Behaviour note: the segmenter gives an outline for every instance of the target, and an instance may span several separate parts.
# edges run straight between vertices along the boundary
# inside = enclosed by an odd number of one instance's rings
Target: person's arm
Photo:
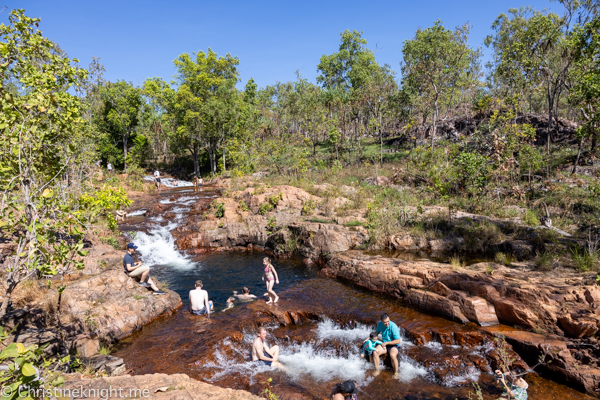
[[[263,353],[261,359],[263,359],[267,361],[274,361],[273,355],[268,347],[263,342],[263,348],[264,352],[265,352],[271,356],[271,358],[266,357]]]
[[[273,274],[274,274],[275,280],[276,283],[279,284],[278,276],[276,271],[275,269],[271,264],[270,268]]]
[[[269,358],[264,355],[264,352],[272,356],[270,352],[268,350],[267,346],[263,344],[261,346],[255,341],[253,345],[254,349],[259,360],[270,361],[274,361],[273,358]]]
[[[210,318],[211,310],[210,311],[210,306],[208,296],[208,292],[205,292],[205,296],[204,301],[207,312],[208,317]]]

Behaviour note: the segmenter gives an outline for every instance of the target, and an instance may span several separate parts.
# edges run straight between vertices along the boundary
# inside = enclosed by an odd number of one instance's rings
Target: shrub
[[[535,227],[535,226],[539,226],[540,223],[537,214],[534,210],[527,210],[525,213],[524,217],[524,221],[527,225]]]
[[[495,256],[494,261],[499,264],[501,264],[507,266],[511,265],[513,261],[513,257],[512,254],[506,254],[501,252],[497,252]]]
[[[301,214],[304,215],[310,215],[316,209],[316,205],[314,201],[311,199],[312,200],[305,201],[303,204]]]
[[[555,268],[559,264],[557,255],[550,252],[543,252],[545,253],[539,254],[535,262],[537,269],[544,271],[549,271]]]
[[[267,227],[269,231],[274,231],[277,226],[277,221],[275,217],[274,216],[267,219]]]
[[[261,215],[265,215],[266,213],[267,212],[273,210],[273,205],[269,202],[268,202],[261,204],[259,207],[259,214]]]
[[[571,251],[572,255],[572,260],[574,261],[576,269],[582,272],[586,272],[594,268],[596,264],[597,260],[597,255],[594,253],[590,253],[587,249],[583,251],[578,251],[576,248]]]
[[[239,206],[241,211],[245,212],[249,211],[249,207],[247,205],[244,200],[240,200],[239,202]]]
[[[212,207],[215,211],[215,215],[217,218],[221,218],[224,216],[225,210],[224,203],[222,202],[213,201],[212,205],[211,203],[211,209]]]

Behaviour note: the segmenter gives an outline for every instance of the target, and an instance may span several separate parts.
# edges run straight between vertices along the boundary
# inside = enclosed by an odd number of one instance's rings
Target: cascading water
[[[186,305],[189,290],[193,288],[195,280],[202,279],[217,312],[209,321],[203,317],[191,316],[184,307],[178,313],[147,326],[139,333],[122,341],[115,355],[120,356],[135,373],[181,373],[222,386],[250,390],[257,395],[262,389],[262,382],[272,377],[275,389],[286,399],[286,394],[300,392],[305,398],[320,399],[328,396],[333,384],[350,378],[358,382],[360,398],[467,399],[472,393],[471,382],[478,382],[489,396],[498,397],[501,392],[494,383],[491,361],[495,347],[490,341],[466,345],[446,339],[457,332],[477,330],[408,309],[396,300],[315,276],[316,271],[304,266],[296,259],[274,259],[281,283],[274,288],[281,298],[277,305],[266,305],[263,300],[241,304],[222,312],[227,298],[246,285],[260,300],[266,284],[262,281],[262,253],[239,253],[187,254],[177,249],[174,239],[193,226],[193,214],[201,215],[198,206],[190,207],[197,201],[204,201],[207,206],[217,193],[204,187],[199,194],[189,189],[162,191],[159,211],[150,207],[133,213],[129,227],[143,262],[151,266],[151,275],[178,293]],[[393,378],[389,369],[374,377],[374,365],[360,358],[361,344],[373,329],[379,315],[385,311],[400,326],[403,338],[400,348],[398,377]],[[250,350],[257,333],[257,326],[266,326],[270,333],[266,343],[280,346],[280,360],[286,368],[285,373],[251,361]],[[587,398],[553,382],[529,374],[530,398],[582,399]],[[282,327],[280,318],[264,317],[285,310],[310,310],[314,316]],[[420,340],[410,341],[420,328],[424,334]],[[441,332],[439,336],[432,335],[430,329]],[[441,335],[445,335],[444,345],[439,342]]]

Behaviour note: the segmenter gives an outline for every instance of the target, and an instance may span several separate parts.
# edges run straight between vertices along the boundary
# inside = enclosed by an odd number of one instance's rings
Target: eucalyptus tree
[[[492,25],[495,34],[486,38],[486,44],[492,46],[494,50],[494,74],[500,79],[508,82],[523,81],[530,86],[542,84],[544,88],[548,116],[546,144],[548,154],[550,153],[551,133],[558,103],[557,99],[563,89],[574,61],[576,53],[569,38],[570,24],[571,20],[565,16],[561,17],[554,13],[535,11],[528,7],[523,7],[519,9],[509,9],[509,15],[501,14]]]
[[[362,97],[360,91],[364,89],[373,76],[379,72],[381,67],[376,62],[374,52],[366,47],[367,41],[362,36],[362,32],[347,30],[341,33],[341,40],[338,51],[330,55],[323,55],[317,67],[320,74],[317,78],[317,82],[321,84],[326,90],[337,89],[345,93],[349,96],[351,107],[351,116],[354,130],[354,134],[359,150],[359,158],[361,151],[359,128],[361,113]]]
[[[105,140],[101,150],[103,156],[113,162],[117,165],[127,169],[129,148],[139,123],[139,117],[143,102],[141,89],[128,82],[122,81],[113,82],[106,82],[100,86],[99,91],[102,103],[102,107],[96,119],[98,127],[104,135]],[[121,154],[115,151],[119,146],[122,150]]]
[[[431,126],[431,144],[433,148],[436,132],[436,126],[440,113],[440,107],[443,103],[447,108],[452,107],[463,89],[472,85],[479,78],[475,72],[479,56],[479,52],[472,49],[468,46],[468,38],[470,26],[466,24],[452,31],[443,27],[442,22],[438,20],[430,27],[424,30],[419,29],[413,39],[405,41],[403,46],[402,85],[408,93],[416,94],[421,97],[422,113],[427,113],[426,108],[433,107],[433,118]]]
[[[22,10],[13,10],[8,17],[9,25],[0,24],[0,54],[3,61],[0,65],[0,172],[0,235],[14,250],[3,263],[0,275],[4,292],[0,313],[0,319],[5,315],[14,290],[21,282],[38,273],[45,275],[63,275],[73,268],[83,268],[84,236],[90,217],[89,210],[98,206],[120,205],[123,199],[119,190],[114,197],[112,191],[102,193],[111,198],[106,202],[98,202],[95,193],[86,197],[92,201],[82,202],[85,193],[73,191],[73,187],[81,187],[63,181],[65,172],[76,162],[82,162],[80,155],[83,149],[75,147],[89,131],[85,129],[81,101],[71,90],[85,81],[87,71],[78,67],[76,59],[70,59],[37,29],[41,20],[27,17]],[[65,289],[61,284],[59,294]],[[88,185],[89,192],[94,190]]]
[[[571,39],[576,52],[576,58],[571,73],[569,89],[569,102],[579,108],[583,125],[579,127],[578,132],[580,141],[578,154],[572,171],[575,172],[579,159],[583,142],[586,137],[592,137],[592,151],[595,150],[600,122],[600,16],[595,16],[591,21],[581,26],[576,26],[571,35]]]
[[[224,126],[214,118],[218,107],[217,103],[227,104],[227,95],[238,80],[239,73],[237,67],[239,60],[228,53],[225,57],[220,57],[209,48],[207,53],[201,51],[190,56],[187,52],[181,55],[174,61],[177,70],[176,79],[177,87],[176,106],[180,114],[178,131],[188,139],[194,160],[195,172],[199,174],[199,148],[204,147],[208,151],[212,171],[216,173],[216,151],[220,141],[224,140],[223,134],[219,130]]]

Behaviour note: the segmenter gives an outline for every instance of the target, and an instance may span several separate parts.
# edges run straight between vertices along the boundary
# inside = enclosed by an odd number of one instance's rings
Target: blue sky
[[[40,28],[46,36],[58,43],[72,57],[78,58],[83,66],[87,66],[92,57],[99,57],[106,70],[105,78],[112,81],[120,79],[140,84],[148,77],[159,76],[169,80],[175,72],[173,61],[178,55],[211,48],[219,55],[230,54],[239,58],[240,88],[252,76],[260,88],[278,81],[294,80],[297,69],[304,77],[314,82],[317,75],[316,67],[322,54],[330,54],[338,50],[340,32],[349,29],[362,31],[370,49],[377,50],[376,57],[380,64],[387,63],[398,73],[403,41],[412,38],[419,27],[426,28],[439,18],[449,29],[467,22],[472,25],[470,45],[483,47],[483,39],[491,33],[490,26],[496,17],[510,8],[529,5],[539,10],[548,9],[562,14],[562,5],[546,0],[469,0],[373,1],[368,4],[364,1],[246,1],[159,1],[19,0],[5,0],[0,6],[6,5],[8,9],[23,8],[28,16],[42,18]],[[0,22],[7,22],[8,10],[0,14]],[[487,57],[490,50],[484,49]]]

